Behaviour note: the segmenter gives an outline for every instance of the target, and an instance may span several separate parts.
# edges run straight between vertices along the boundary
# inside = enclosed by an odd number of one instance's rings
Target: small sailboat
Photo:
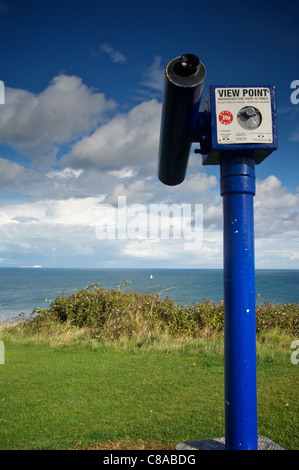
[[[153,279],[153,275],[151,273],[150,278],[151,279]]]

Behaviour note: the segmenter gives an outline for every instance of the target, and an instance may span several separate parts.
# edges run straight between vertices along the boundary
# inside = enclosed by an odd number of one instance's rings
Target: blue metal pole
[[[231,155],[221,159],[221,194],[223,202],[224,294],[225,364],[225,438],[227,450],[258,450],[256,381],[256,340],[255,317],[255,277],[254,254],[254,226],[253,199],[255,192],[255,164],[253,158],[245,157],[238,157]]]

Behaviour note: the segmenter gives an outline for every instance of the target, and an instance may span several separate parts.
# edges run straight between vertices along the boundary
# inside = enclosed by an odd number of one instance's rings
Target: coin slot
[[[253,130],[258,128],[261,124],[262,120],[262,116],[260,111],[256,108],[252,106],[246,106],[241,109],[237,115],[237,120],[240,126],[245,129],[248,130]]]

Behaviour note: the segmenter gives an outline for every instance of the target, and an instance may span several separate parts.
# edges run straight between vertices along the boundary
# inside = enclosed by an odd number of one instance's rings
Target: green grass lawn
[[[223,353],[218,351],[215,339],[209,344],[205,339],[205,348],[196,347],[162,350],[138,347],[128,348],[100,345],[96,348],[90,346],[51,346],[48,341],[35,342],[13,341],[3,338],[5,346],[5,364],[0,365],[0,449],[81,449],[108,446],[117,448],[119,442],[142,443],[163,448],[174,448],[178,442],[224,436],[224,380]],[[273,440],[286,449],[299,449],[298,414],[298,378],[299,366],[290,362],[290,344],[275,353],[273,345],[266,346],[262,341],[258,358],[258,411],[259,433]]]

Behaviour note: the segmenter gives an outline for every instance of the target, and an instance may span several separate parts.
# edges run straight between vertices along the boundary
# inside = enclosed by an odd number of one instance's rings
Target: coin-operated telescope
[[[257,420],[255,321],[255,285],[253,199],[255,192],[255,165],[260,163],[277,148],[275,86],[210,86],[200,110],[200,103],[205,77],[205,68],[196,56],[188,53],[172,60],[166,67],[164,98],[162,112],[159,158],[158,177],[164,184],[172,186],[182,183],[185,178],[191,144],[195,142],[200,142],[200,149],[195,153],[202,153],[202,165],[219,165],[221,177],[221,195],[223,199],[223,267],[224,289],[225,382],[225,445],[228,450],[258,449]]]
[[[254,158],[254,164],[259,164],[277,148],[277,134],[275,90],[275,86],[219,86],[211,85],[203,101],[199,115],[196,139],[200,144],[200,150],[195,150],[196,153],[201,153],[203,157],[202,161],[204,165],[220,164],[222,157],[240,155]]]
[[[185,177],[191,146],[197,126],[200,101],[203,89],[206,73],[205,68],[198,58],[198,57],[192,54],[186,54],[170,61],[167,66],[165,71],[164,94],[162,113],[159,158],[159,167],[158,174],[159,178],[164,184],[173,186],[181,183]]]

